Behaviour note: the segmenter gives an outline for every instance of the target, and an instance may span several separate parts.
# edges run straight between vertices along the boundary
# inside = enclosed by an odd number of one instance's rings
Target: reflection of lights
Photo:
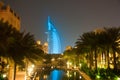
[[[71,76],[70,71],[67,71],[66,75],[67,73],[67,77],[72,77],[72,74]]]
[[[48,79],[46,78],[49,76],[45,75],[43,77],[44,79]]]
[[[74,72],[74,76],[76,76],[76,72]]]
[[[79,65],[81,69],[82,64],[80,63]]]
[[[68,70],[67,73],[68,78],[70,74]]]
[[[72,63],[68,61],[66,64],[67,64],[67,68],[70,68],[70,66]]]

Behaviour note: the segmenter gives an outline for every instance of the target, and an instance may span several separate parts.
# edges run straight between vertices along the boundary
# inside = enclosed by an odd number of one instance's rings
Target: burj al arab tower
[[[60,38],[56,29],[51,20],[49,16],[48,17],[48,24],[47,22],[48,26],[47,38],[48,44],[48,54],[61,54],[61,47]]]

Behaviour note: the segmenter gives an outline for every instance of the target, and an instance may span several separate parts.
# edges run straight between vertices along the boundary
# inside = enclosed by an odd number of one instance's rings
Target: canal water
[[[64,71],[66,70],[52,69],[54,70],[41,70],[43,71],[39,72],[38,77],[39,75],[39,80],[85,80],[80,74],[78,71],[68,70]]]

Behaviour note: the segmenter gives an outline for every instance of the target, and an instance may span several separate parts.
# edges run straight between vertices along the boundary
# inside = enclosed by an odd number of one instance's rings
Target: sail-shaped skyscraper
[[[48,37],[47,35],[48,47],[48,54],[60,54],[61,52],[61,47],[60,38],[56,29],[51,20],[49,16],[48,17],[48,32],[47,33]]]

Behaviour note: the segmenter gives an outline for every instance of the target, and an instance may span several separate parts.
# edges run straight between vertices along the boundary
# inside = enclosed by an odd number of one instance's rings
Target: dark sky
[[[35,38],[42,41],[42,43],[46,41],[47,39],[45,32],[47,31],[47,16],[50,16],[60,35],[62,43],[63,48],[68,45],[74,46],[74,44],[80,35],[81,35],[85,32],[91,31],[97,28],[113,26],[120,26],[120,0],[1,0],[5,2],[5,4],[9,4],[13,10],[15,10],[16,14],[17,12],[21,18],[21,31],[25,30],[26,32],[30,32],[35,35]]]

